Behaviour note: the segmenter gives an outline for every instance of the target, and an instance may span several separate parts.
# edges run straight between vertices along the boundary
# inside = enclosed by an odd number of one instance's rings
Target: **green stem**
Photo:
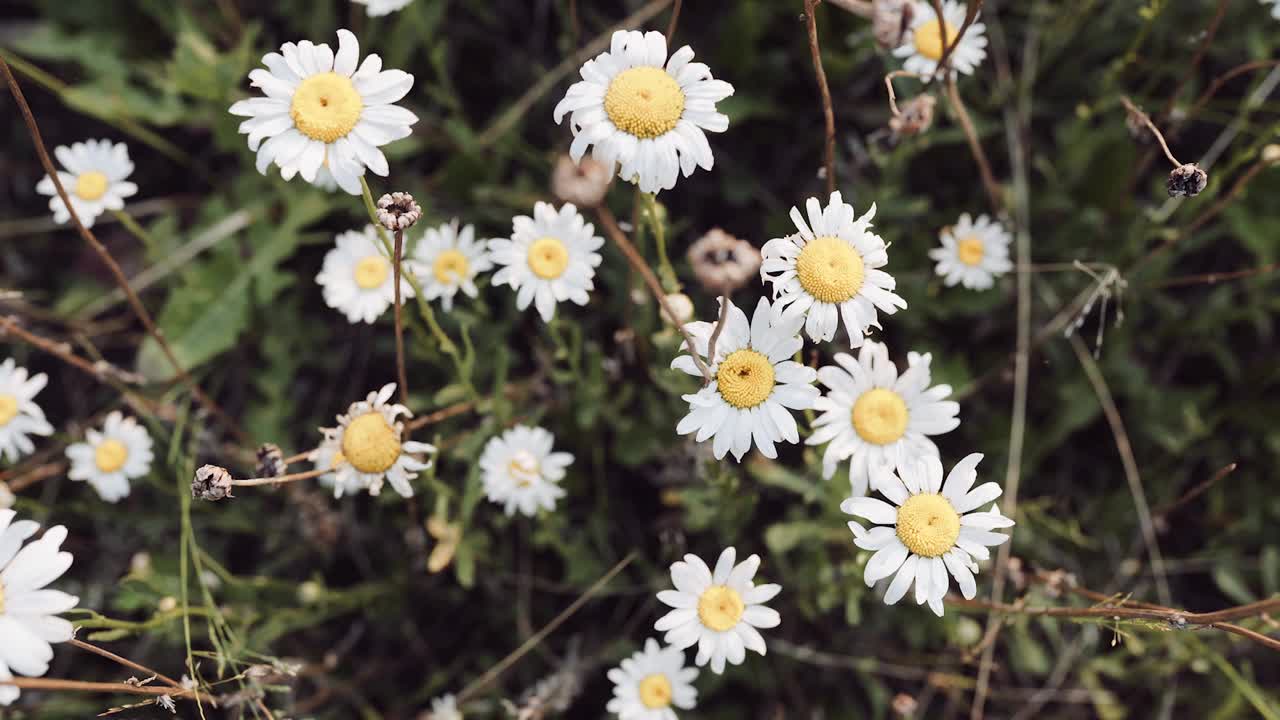
[[[112,213],[125,228],[141,241],[149,253],[154,253],[158,248],[154,237],[144,228],[137,221],[127,210],[122,209],[120,210],[113,210]]]
[[[659,216],[656,194],[642,193],[641,195],[644,205],[644,214],[653,230],[659,259],[658,269],[664,287],[668,293],[675,293],[680,291],[681,287],[674,269],[669,260],[666,247],[664,224]]]

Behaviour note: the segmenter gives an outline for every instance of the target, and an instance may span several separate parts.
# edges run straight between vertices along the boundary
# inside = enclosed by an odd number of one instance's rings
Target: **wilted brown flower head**
[[[761,252],[748,241],[739,239],[718,228],[713,228],[691,246],[688,252],[688,259],[699,282],[710,292],[716,294],[728,294],[741,287],[759,272],[762,261]]]
[[[1195,163],[1187,163],[1170,172],[1167,182],[1167,190],[1170,197],[1194,197],[1206,188],[1208,180],[1207,173]]]
[[[930,94],[920,94],[900,105],[901,114],[890,118],[889,127],[896,136],[913,136],[926,131],[932,126],[937,99]]]
[[[389,230],[396,231],[402,231],[411,227],[420,219],[422,212],[420,207],[409,193],[397,192],[383,195],[377,202],[377,216],[379,223]]]
[[[214,501],[220,500],[227,497],[231,497],[232,477],[227,469],[215,465],[207,464],[202,466],[196,471],[191,488],[193,498]]]
[[[902,44],[904,34],[911,24],[913,12],[913,5],[907,0],[874,0],[873,4],[872,19],[873,32],[878,44],[884,49],[893,49]]]
[[[256,454],[257,460],[255,471],[255,477],[278,477],[284,475],[286,468],[283,454],[279,446],[272,443],[266,443],[258,447]]]
[[[562,155],[557,161],[552,178],[552,190],[555,196],[563,201],[571,203],[581,208],[590,208],[598,206],[603,201],[613,177],[612,169],[590,156],[584,156],[579,163],[575,163],[568,155]]]

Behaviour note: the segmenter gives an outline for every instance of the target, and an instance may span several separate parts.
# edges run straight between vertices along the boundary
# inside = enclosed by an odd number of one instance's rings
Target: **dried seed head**
[[[673,293],[667,295],[665,299],[667,305],[675,315],[674,319],[663,312],[663,319],[669,322],[673,322],[678,325],[683,325],[691,321],[694,313],[694,307],[691,299],[685,293]]]
[[[1142,143],[1148,143],[1153,139],[1140,108],[1134,107],[1131,109],[1126,106],[1125,125],[1131,137],[1136,141]]]
[[[927,94],[922,94],[912,98],[900,106],[901,114],[890,119],[889,127],[896,136],[912,136],[925,132],[931,127],[937,102],[934,96]]]
[[[1207,173],[1195,163],[1187,163],[1170,172],[1167,182],[1167,190],[1170,197],[1194,197],[1206,188],[1208,180]]]
[[[377,216],[379,223],[389,230],[394,231],[403,231],[414,225],[421,218],[422,210],[409,193],[398,192],[384,194],[377,202]]]
[[[714,228],[693,244],[688,251],[688,258],[696,276],[705,289],[714,294],[729,294],[738,289],[754,277],[759,270],[762,262],[760,251],[748,241],[738,239],[719,228]]]
[[[909,718],[915,715],[918,708],[918,701],[912,696],[905,693],[899,693],[893,698],[892,705],[892,710],[897,717],[904,718]]]
[[[286,470],[283,453],[279,447],[272,443],[264,443],[257,450],[257,464],[255,470],[255,477],[278,477],[284,475]]]
[[[207,464],[202,466],[196,471],[191,488],[193,498],[215,501],[228,497],[232,497],[232,477],[228,470],[216,465]]]
[[[913,5],[907,0],[873,0],[872,21],[873,32],[877,42],[882,48],[889,49],[896,48],[902,44],[905,33],[911,24],[913,13]]]
[[[581,208],[591,208],[599,206],[605,197],[613,176],[612,169],[590,156],[586,156],[576,163],[567,155],[562,155],[557,161],[552,178],[552,190],[555,196],[563,201],[571,203]]]

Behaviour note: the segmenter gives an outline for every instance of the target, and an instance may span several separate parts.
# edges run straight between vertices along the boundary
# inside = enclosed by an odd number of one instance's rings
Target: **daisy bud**
[[[1167,182],[1167,190],[1170,197],[1194,197],[1204,190],[1207,185],[1208,179],[1207,173],[1195,163],[1187,163],[1170,172]]]
[[[427,520],[427,531],[437,542],[430,554],[428,560],[428,571],[434,574],[446,569],[453,559],[461,539],[461,524],[451,524],[439,516],[433,516]]]
[[[317,581],[307,581],[299,585],[297,593],[298,600],[305,605],[315,604],[322,596],[323,592],[323,587]]]
[[[682,293],[674,293],[666,295],[666,302],[668,306],[674,314],[674,319],[664,313],[664,319],[677,325],[683,325],[687,323],[692,319],[694,312],[694,307],[690,298],[686,295]]]
[[[377,216],[379,223],[389,230],[394,231],[402,231],[411,227],[420,219],[422,212],[420,207],[409,193],[397,192],[383,195],[377,202]]]
[[[277,444],[265,443],[257,448],[257,464],[255,470],[255,477],[278,477],[284,475],[286,470],[283,453]]]
[[[1262,161],[1272,164],[1280,164],[1280,144],[1271,144],[1264,147],[1261,155]]]
[[[147,577],[151,575],[152,569],[152,560],[150,554],[145,552],[139,552],[132,556],[130,564],[130,574],[139,577]]]
[[[583,208],[591,208],[599,206],[603,200],[611,182],[613,173],[609,167],[589,156],[584,157],[577,164],[567,155],[563,155],[557,161],[552,178],[552,191],[557,198]]]
[[[157,610],[162,613],[166,613],[171,612],[177,609],[178,603],[177,599],[172,596],[165,596],[160,599],[157,604]]]
[[[201,466],[196,472],[192,484],[192,498],[215,501],[231,496],[232,482],[232,476],[225,468],[209,464]]]
[[[910,695],[905,693],[899,693],[893,698],[892,705],[892,710],[897,717],[906,718],[912,717],[918,709],[918,703],[916,699]]]
[[[923,94],[911,99],[901,105],[901,114],[890,119],[889,126],[896,136],[913,136],[927,131],[932,125],[936,103],[936,99],[933,95]]]
[[[872,14],[872,26],[874,35],[878,44],[884,49],[894,49],[902,44],[905,33],[910,26],[913,15],[913,5],[907,0],[874,0]]]
[[[762,263],[760,251],[748,241],[738,239],[719,228],[714,228],[693,244],[688,251],[688,259],[698,280],[706,290],[714,294],[730,294],[755,277]]]

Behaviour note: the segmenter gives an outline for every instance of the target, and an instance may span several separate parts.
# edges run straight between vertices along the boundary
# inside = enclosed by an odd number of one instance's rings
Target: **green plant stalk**
[[[669,260],[666,247],[665,228],[659,215],[656,194],[646,193],[641,193],[641,197],[644,207],[643,213],[653,231],[659,259],[659,273],[664,287],[668,293],[675,293],[680,291],[681,287],[674,269]]]
[[[121,224],[143,244],[149,253],[153,253],[158,247],[154,238],[134,217],[126,211],[125,209],[111,211]]]

